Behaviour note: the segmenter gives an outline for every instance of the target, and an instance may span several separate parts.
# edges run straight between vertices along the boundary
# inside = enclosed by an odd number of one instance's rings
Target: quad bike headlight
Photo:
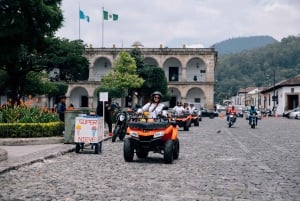
[[[154,133],[154,138],[158,138],[164,136],[165,133],[162,131]]]
[[[133,131],[132,131],[128,134],[130,134],[130,136],[134,137],[138,137],[138,133]]]

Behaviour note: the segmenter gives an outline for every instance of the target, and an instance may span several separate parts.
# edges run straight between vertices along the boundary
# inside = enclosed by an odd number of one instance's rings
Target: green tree
[[[30,94],[33,95],[46,95],[50,98],[51,97],[57,97],[61,95],[64,95],[67,91],[68,86],[66,83],[62,82],[52,82],[48,81],[48,75],[47,73],[35,72],[29,72],[27,77],[25,83],[24,93],[28,95]]]
[[[169,99],[168,100],[169,97],[167,93],[168,90],[167,85],[167,80],[164,71],[159,67],[157,67],[147,66],[143,68],[141,72],[141,77],[146,80],[140,89],[138,89],[140,95],[141,93],[143,97],[147,97],[146,99],[155,91],[160,91],[163,95],[163,99],[164,101],[168,101]]]
[[[82,56],[85,50],[84,45],[82,40],[78,40],[70,41],[68,39],[52,38],[47,39],[48,48],[44,52],[43,57],[41,62],[48,72],[56,68],[60,70],[59,77],[59,81],[68,81],[87,80],[88,78],[89,63],[87,59]]]
[[[137,48],[134,48],[130,53],[133,58],[134,58],[136,63],[137,63],[137,74],[145,80],[144,84],[140,87],[142,88],[132,89],[132,91],[137,91],[140,97],[144,97],[143,100],[147,100],[150,96],[152,92],[156,91],[160,91],[163,95],[165,101],[169,101],[169,96],[167,93],[168,84],[163,69],[159,67],[151,66],[146,65],[143,60],[141,51]]]
[[[138,88],[143,84],[144,80],[137,75],[136,69],[137,69],[135,61],[130,55],[129,53],[122,51],[118,54],[118,56],[116,60],[113,64],[113,71],[102,77],[101,82],[102,87],[105,88],[110,89],[114,91],[120,91],[120,95],[122,99],[121,106],[122,108],[124,105],[124,101],[125,93],[126,93],[128,89],[134,88]]]
[[[0,91],[4,91],[6,89],[11,92],[11,96],[16,100],[20,95],[24,94],[24,84],[27,74],[32,71],[40,71],[44,67],[38,64],[43,54],[43,50],[47,49],[47,38],[53,37],[56,30],[62,26],[63,16],[60,8],[61,0],[43,1],[45,0],[13,0],[15,1],[8,0],[2,0],[0,6],[0,18],[1,22],[0,43],[0,69],[6,72],[6,78],[1,82]]]

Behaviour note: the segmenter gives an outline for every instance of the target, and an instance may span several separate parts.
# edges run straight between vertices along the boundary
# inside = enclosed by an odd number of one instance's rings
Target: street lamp
[[[275,94],[275,83],[276,73],[275,75],[276,72],[274,68],[273,73],[273,94],[272,99],[273,103],[273,107],[272,111],[275,112],[275,103],[278,99],[278,98]],[[270,76],[270,75],[266,75],[266,76],[269,80]]]
[[[273,94],[272,98],[273,102],[273,110],[275,113],[275,101],[277,101],[277,96],[275,94],[275,69],[273,72]]]

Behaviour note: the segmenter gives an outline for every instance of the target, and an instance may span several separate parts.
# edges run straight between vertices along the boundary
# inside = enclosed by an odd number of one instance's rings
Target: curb
[[[32,145],[49,144],[59,144],[64,142],[64,137],[43,137],[39,138],[4,138],[0,139],[0,146],[17,146]]]
[[[63,141],[63,136],[59,139],[55,139],[60,141],[59,143],[55,143],[53,144],[57,144],[54,148],[48,149],[41,152],[27,155],[15,161],[8,161],[7,158],[7,151],[3,149],[0,149],[0,174],[2,174],[11,170],[16,170],[22,167],[33,164],[39,162],[43,162],[48,159],[55,158],[62,155],[75,151],[75,144],[67,144],[61,143],[61,139]],[[55,142],[55,140],[47,138],[42,140],[37,138],[37,142],[33,142],[33,139],[25,141],[29,143],[32,143],[41,144],[42,141],[45,144],[50,144],[47,140],[51,142]],[[17,142],[19,142],[24,145],[24,141],[25,140],[18,139]],[[112,138],[108,136],[102,140],[106,141]],[[17,145],[12,142],[9,144],[13,145]],[[5,159],[2,162],[1,159]],[[28,144],[25,143],[26,145],[30,145]]]

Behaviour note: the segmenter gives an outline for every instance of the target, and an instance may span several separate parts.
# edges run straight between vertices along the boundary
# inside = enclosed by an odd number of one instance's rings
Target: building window
[[[201,99],[199,98],[195,98],[194,101],[196,103],[200,103],[201,101]]]
[[[294,93],[294,88],[291,88],[291,93]]]
[[[177,81],[180,79],[178,77],[179,71],[178,67],[169,67],[169,81]]]

